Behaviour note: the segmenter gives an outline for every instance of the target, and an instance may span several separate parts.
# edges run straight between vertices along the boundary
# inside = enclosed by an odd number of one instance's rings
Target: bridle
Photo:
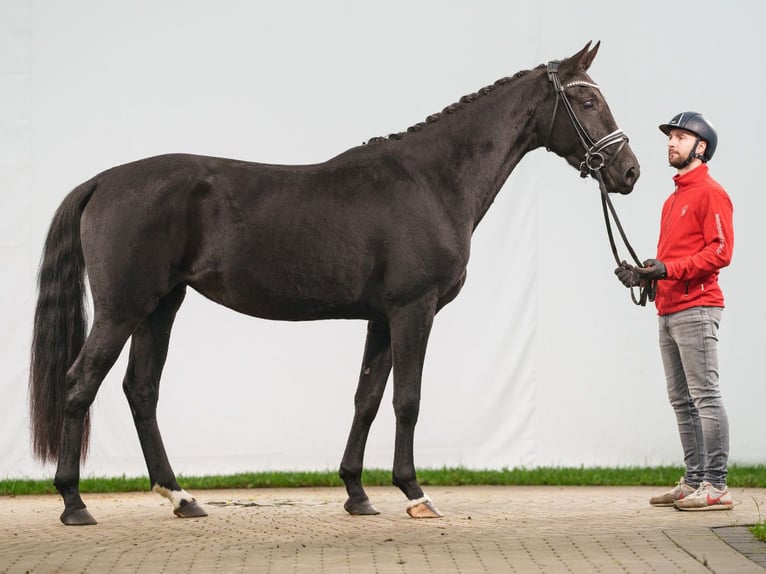
[[[591,138],[576,115],[565,93],[568,88],[582,86],[600,90],[598,85],[584,81],[574,81],[562,86],[558,74],[559,61],[553,60],[548,63],[547,68],[548,79],[552,83],[556,97],[555,104],[550,124],[546,148],[550,152],[550,142],[559,104],[564,108],[585,150],[584,158],[580,165],[580,176],[584,178],[591,174],[599,182],[603,214],[613,256],[618,266],[627,267],[627,263],[619,257],[612,230],[609,216],[610,212],[623,242],[637,266],[644,267],[628,240],[607,191],[601,171],[605,167],[609,169],[622,149],[629,140],[626,134],[619,128],[595,142]],[[653,281],[639,288],[639,295],[637,299],[631,287],[631,298],[636,305],[644,306],[648,300],[653,302],[657,283]],[[609,164],[605,166],[605,160],[602,152],[611,145],[619,145]]]
[[[599,172],[604,166],[604,157],[601,152],[611,145],[620,144],[613,156],[612,163],[629,139],[621,129],[617,129],[594,143],[576,115],[566,95],[566,90],[572,87],[583,86],[599,90],[599,85],[584,81],[574,81],[562,86],[558,74],[558,67],[560,62],[555,60],[548,63],[547,72],[557,97],[555,103],[548,134],[548,144],[550,141],[559,105],[562,104],[585,150],[584,160],[580,163],[580,174],[584,179],[591,173]],[[610,162],[607,168],[612,167]]]

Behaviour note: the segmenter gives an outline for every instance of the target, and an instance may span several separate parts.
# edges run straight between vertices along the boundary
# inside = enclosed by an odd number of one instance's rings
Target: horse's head
[[[565,158],[569,164],[579,169],[583,178],[589,175],[596,177],[601,176],[608,191],[626,194],[631,192],[640,174],[639,164],[628,144],[628,138],[619,128],[600,90],[587,73],[600,45],[598,42],[591,50],[589,42],[583,49],[571,57],[561,61],[553,61],[548,64],[547,71],[551,95],[549,99],[552,111],[548,125],[542,128],[547,131],[546,145],[548,149]]]

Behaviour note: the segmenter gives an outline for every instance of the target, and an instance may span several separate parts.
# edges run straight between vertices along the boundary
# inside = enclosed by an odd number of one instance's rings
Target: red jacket
[[[733,224],[733,206],[727,193],[709,174],[708,165],[702,164],[691,171],[674,177],[676,188],[663,205],[657,256],[666,266],[667,279],[658,281],[655,303],[659,315],[665,315],[697,306],[724,307],[724,297],[718,283],[719,270],[730,263],[734,245]]]

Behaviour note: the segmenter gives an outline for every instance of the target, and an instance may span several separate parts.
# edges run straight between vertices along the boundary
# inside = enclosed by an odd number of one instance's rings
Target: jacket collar
[[[687,188],[707,178],[709,171],[708,165],[704,163],[694,169],[684,174],[677,174],[673,176],[673,180],[676,186],[676,190],[682,190],[683,188]]]

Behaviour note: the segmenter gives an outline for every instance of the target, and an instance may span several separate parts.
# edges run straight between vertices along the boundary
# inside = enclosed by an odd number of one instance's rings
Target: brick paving
[[[415,521],[405,514],[405,499],[395,488],[368,488],[372,502],[381,512],[380,516],[353,517],[341,508],[346,495],[342,488],[229,490],[199,491],[194,494],[210,515],[203,519],[177,519],[167,501],[152,493],[85,495],[86,504],[100,524],[86,527],[65,527],[57,520],[63,506],[59,496],[0,497],[0,573],[95,572],[101,573],[146,572],[368,573],[372,574],[538,572],[609,572],[764,573],[766,569],[725,541],[727,528],[751,524],[759,519],[759,507],[766,510],[766,489],[732,489],[736,506],[732,511],[704,512],[680,512],[670,508],[651,508],[646,501],[658,489],[642,487],[443,487],[426,489],[445,518]],[[744,537],[758,552],[765,543]]]

